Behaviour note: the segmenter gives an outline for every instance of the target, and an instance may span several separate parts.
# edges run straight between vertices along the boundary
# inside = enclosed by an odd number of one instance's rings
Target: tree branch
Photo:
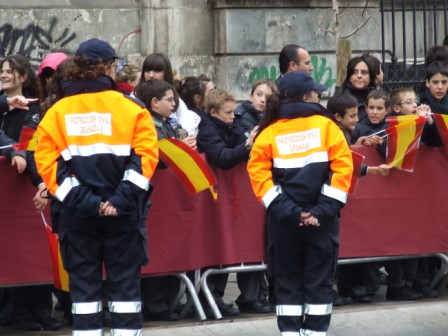
[[[371,19],[372,19],[372,16],[368,16],[370,17],[365,18],[365,20],[356,28],[350,33],[342,37],[343,38],[345,39],[348,38],[353,35],[365,26],[367,22]]]
[[[362,15],[363,16],[365,16],[369,2],[369,0],[366,0],[366,3],[363,10]]]

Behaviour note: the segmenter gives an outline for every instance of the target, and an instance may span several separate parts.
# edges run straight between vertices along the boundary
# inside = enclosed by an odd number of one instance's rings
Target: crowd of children
[[[385,116],[418,115],[425,117],[426,121],[421,141],[430,146],[439,146],[443,144],[440,138],[433,118],[432,113],[447,114],[447,107],[446,100],[448,87],[447,56],[445,49],[445,62],[433,62],[428,65],[426,71],[426,78],[418,98],[413,88],[409,87],[401,87],[394,90],[389,94],[381,89],[372,88],[370,92],[365,85],[363,90],[367,92],[364,105],[357,104],[366,112],[364,120],[360,118],[356,112],[355,101],[345,106],[350,101],[348,97],[341,98],[345,93],[332,97],[328,102],[328,110],[333,113],[344,131],[349,142],[353,144],[377,147],[380,152],[385,156],[385,145],[387,140],[380,131],[388,127]],[[433,298],[438,296],[438,292],[429,286],[430,282],[427,275],[423,281],[418,268],[428,269],[428,260],[423,258],[416,258],[403,261],[389,261],[385,263],[384,268],[387,275],[387,285],[386,300],[417,300],[423,298]],[[366,303],[370,302],[382,283],[380,270],[381,264],[375,263],[369,263],[341,266],[337,273],[337,283],[338,293],[335,293],[335,303],[340,304],[350,303],[354,301]],[[361,173],[375,173],[385,176],[391,168],[386,165],[381,165],[377,167],[363,167]],[[355,70],[351,71],[358,78],[364,78],[363,83],[368,83],[369,69],[363,69],[364,73]],[[358,60],[360,64],[365,56],[361,56]],[[350,85],[350,93],[356,92]],[[349,70],[353,66],[349,63]]]
[[[135,99],[149,111],[158,139],[173,137],[180,139],[191,148],[205,154],[210,165],[216,169],[227,170],[249,161],[248,168],[255,194],[266,207],[268,215],[268,249],[269,277],[263,272],[238,273],[237,278],[240,293],[235,306],[223,299],[228,275],[217,275],[209,279],[213,295],[223,316],[237,316],[240,312],[260,314],[276,311],[279,318],[279,329],[285,332],[298,329],[325,332],[328,327],[332,306],[354,302],[370,302],[381,285],[380,263],[367,263],[342,266],[336,269],[337,246],[329,242],[337,240],[339,211],[345,203],[352,171],[349,145],[375,146],[384,155],[387,140],[380,132],[387,128],[386,116],[417,114],[426,118],[422,141],[431,146],[443,145],[431,113],[448,114],[448,53],[445,48],[444,58],[427,63],[425,80],[419,93],[408,87],[401,87],[389,93],[381,89],[383,76],[379,60],[368,54],[354,57],[348,62],[347,75],[340,92],[329,99],[326,108],[319,104],[321,95],[327,88],[315,82],[307,71],[285,72],[277,82],[265,78],[254,82],[248,99],[237,106],[233,94],[219,88],[205,75],[175,79],[170,61],[166,55],[157,52],[146,57],[141,68],[127,63],[101,43],[110,56],[105,65],[97,66],[99,87],[119,91]],[[0,154],[8,156],[20,174],[26,169],[37,190],[34,204],[41,211],[46,205],[46,185],[37,173],[33,155],[6,147],[18,142],[22,125],[36,128],[43,114],[33,98],[41,97],[41,110],[45,111],[61,99],[78,94],[76,80],[67,81],[65,76],[74,65],[74,61],[61,52],[48,55],[39,68],[40,85],[28,61],[19,55],[6,57],[1,63],[2,94],[0,98],[1,119],[0,140]],[[9,322],[21,330],[59,329],[61,325],[51,317],[51,288],[42,285],[2,290],[2,299],[7,291],[12,307],[3,322]],[[389,261],[384,266],[388,276],[386,298],[392,300],[412,300],[437,297],[438,293],[429,286],[428,270],[433,266],[429,260],[416,258],[403,261]],[[179,280],[157,277],[142,280],[143,318],[150,320],[178,320]],[[288,152],[279,139],[290,134],[306,134],[308,138],[317,137],[326,143],[320,147],[314,142],[306,142],[321,154],[307,152]],[[293,269],[289,264],[303,256],[303,248],[312,252],[327,251],[326,264],[317,266],[312,258],[304,260]],[[391,167],[383,164],[377,166],[362,166],[361,176],[368,174],[388,175]],[[100,214],[115,216],[120,210],[107,202],[101,205]],[[289,277],[319,266],[319,277]],[[52,199],[53,227],[58,230],[58,200]],[[311,185],[309,176],[318,174],[320,183]],[[76,59],[77,65],[88,62],[80,52]],[[301,240],[301,248],[292,248],[291,239]],[[328,151],[330,144],[338,149],[336,156]],[[58,294],[62,305],[72,303]],[[160,160],[156,169],[167,168]],[[71,311],[67,308],[66,316],[71,320]],[[300,191],[302,187],[309,191],[306,195]],[[325,305],[327,310],[319,311]]]

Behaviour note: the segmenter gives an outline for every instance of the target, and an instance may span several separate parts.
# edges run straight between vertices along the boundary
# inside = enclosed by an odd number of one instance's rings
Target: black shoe
[[[58,330],[62,328],[62,324],[56,319],[50,316],[47,316],[43,317],[37,317],[36,319],[42,326],[44,330]]]
[[[177,321],[180,319],[179,314],[175,313],[172,313],[168,311],[162,311],[162,312],[154,314],[145,314],[144,318],[147,320],[154,321]]]
[[[418,300],[422,298],[422,295],[412,288],[407,286],[395,287],[388,286],[386,293],[386,299],[390,300],[401,301],[409,301]]]
[[[27,331],[38,331],[43,329],[43,326],[33,318],[32,317],[28,317],[17,321],[14,324],[14,329],[18,330]]]
[[[359,303],[372,303],[372,297],[369,295],[362,297],[358,297],[352,301],[355,301]]]
[[[333,292],[333,306],[339,306],[351,304],[353,302],[351,298],[350,297],[340,296],[334,289]]]
[[[271,314],[272,312],[274,313],[276,312],[276,308],[275,304],[271,303],[268,299],[264,298],[266,299],[261,300],[260,299],[261,303],[265,304],[269,306]]]
[[[218,308],[222,316],[227,317],[238,316],[240,315],[240,311],[239,309],[232,306],[227,306],[219,307],[218,305]],[[207,319],[214,319],[215,317],[215,315],[211,308],[208,305],[204,310],[205,316],[206,314]]]
[[[372,289],[368,287],[364,286],[356,286],[351,290],[351,294],[350,296],[352,300],[353,301],[361,303],[371,303],[372,301],[372,296],[375,294],[372,294]]]
[[[428,285],[423,284],[419,285],[414,283],[413,288],[415,290],[422,295],[423,298],[435,298],[439,297],[439,295],[438,291],[437,291]]]
[[[240,314],[240,310],[232,305],[224,305],[217,302],[217,304],[222,316],[226,316],[228,317],[235,316],[239,316]]]
[[[253,302],[240,305],[239,306],[240,311],[244,313],[256,314],[260,314],[271,313],[271,308],[269,304],[268,303],[264,303],[260,301],[257,301]]]
[[[365,286],[357,286],[353,288],[352,287],[351,294],[352,295],[350,295],[352,299],[365,298],[363,297],[371,296],[370,289]]]

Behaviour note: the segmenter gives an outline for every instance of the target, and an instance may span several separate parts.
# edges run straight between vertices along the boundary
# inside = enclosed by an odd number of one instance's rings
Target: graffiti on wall
[[[321,83],[325,85],[329,88],[336,84],[336,79],[333,75],[333,69],[328,66],[328,62],[326,56],[321,56],[311,55],[311,61],[314,69],[312,75],[316,82]],[[263,78],[269,78],[275,81],[280,74],[279,69],[273,65],[269,67],[264,66],[256,67],[251,67],[249,75],[247,81],[250,86],[257,80]]]
[[[322,57],[318,58],[317,56],[313,55],[312,57],[311,55],[311,60],[313,67],[313,78],[314,78],[316,82],[324,84],[327,88],[331,88],[332,86],[336,84],[336,78],[333,78],[333,69],[328,66],[327,65],[327,61],[326,57]]]
[[[268,68],[264,66],[258,67],[253,67],[250,72],[248,79],[248,83],[251,85],[257,80],[264,78],[268,78],[271,79],[275,81],[279,75],[281,73],[280,72],[277,67],[276,67],[272,65],[269,70]]]
[[[58,24],[58,20],[56,17],[52,17],[49,21],[47,28],[31,23],[23,28],[18,28],[9,23],[6,23],[0,26],[0,57],[4,57],[10,55],[18,53],[30,59],[40,59],[51,50],[63,50],[69,43],[75,39],[77,35],[68,28],[61,28]]]

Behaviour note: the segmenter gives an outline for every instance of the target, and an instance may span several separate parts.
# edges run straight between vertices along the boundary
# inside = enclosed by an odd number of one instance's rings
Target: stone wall
[[[213,1],[201,0],[78,0],[74,1],[46,0],[3,0],[0,5],[0,58],[15,53],[20,53],[31,59],[35,67],[48,52],[63,50],[72,56],[80,42],[92,37],[104,38],[123,56],[132,62],[140,65],[144,57],[152,52],[165,52],[170,58],[174,68],[183,76],[205,73],[214,79],[218,86],[230,90],[239,99],[246,98],[254,80],[264,77],[275,79],[278,75],[278,53],[285,44],[294,43],[302,45],[310,51],[314,68],[314,78],[332,88],[336,80],[335,41],[333,35],[328,32],[333,23],[331,1],[255,0],[217,0]],[[355,53],[369,50],[378,51],[381,47],[380,18],[377,1],[370,1],[366,13],[373,17],[361,30],[350,38]],[[358,15],[363,9],[365,0],[350,1],[351,7],[347,11],[347,15],[341,18],[341,31],[343,35],[359,26],[363,19]]]

